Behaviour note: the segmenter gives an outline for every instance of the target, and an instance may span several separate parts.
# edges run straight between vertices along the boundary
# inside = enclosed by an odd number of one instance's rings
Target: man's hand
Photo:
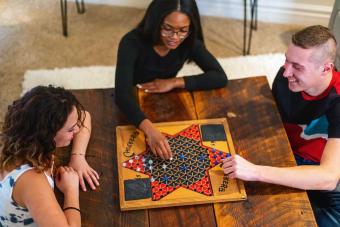
[[[85,185],[84,178],[85,178],[91,189],[94,190],[96,189],[96,186],[99,186],[99,176],[97,172],[92,168],[89,166],[84,156],[85,155],[71,155],[71,158],[69,164],[67,165],[71,167],[77,172],[79,179],[79,183],[83,191],[86,191],[86,187]]]
[[[223,158],[223,163],[222,168],[225,174],[226,174],[231,178],[236,178],[241,179],[247,181],[254,181],[258,180],[259,176],[259,172],[257,166],[251,163],[240,156],[238,155],[234,155],[236,156],[231,156],[224,159]]]
[[[151,82],[140,84],[139,84],[136,86],[140,89],[142,89],[146,92],[151,93],[164,93],[172,90],[175,88],[184,88],[184,79],[182,78],[172,78],[168,79],[156,79]]]
[[[166,138],[158,129],[156,129],[148,119],[144,119],[140,125],[140,127],[144,132],[145,133],[147,138],[147,142],[150,147],[152,152],[156,155],[158,155],[163,159],[168,159],[172,158],[172,153],[170,147]]]

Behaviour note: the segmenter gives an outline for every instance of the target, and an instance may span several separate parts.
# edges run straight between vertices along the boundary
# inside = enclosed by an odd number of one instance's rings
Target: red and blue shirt
[[[293,92],[288,89],[288,80],[283,77],[284,68],[281,68],[278,73],[274,81],[272,91],[276,102],[294,154],[311,161],[320,162],[324,148],[328,138],[340,138],[340,73],[333,70],[332,79],[328,88],[323,93],[318,96],[311,96],[303,92]]]

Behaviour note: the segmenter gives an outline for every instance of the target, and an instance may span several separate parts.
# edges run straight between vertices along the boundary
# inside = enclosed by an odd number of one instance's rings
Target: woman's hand
[[[56,185],[60,191],[64,194],[68,194],[77,195],[79,194],[79,190],[78,175],[74,170],[72,167],[62,166],[58,168],[55,181],[56,181]]]
[[[236,156],[231,156],[224,159],[223,158],[223,163],[222,168],[225,174],[226,174],[231,178],[238,178],[247,181],[254,181],[258,180],[259,176],[259,172],[257,166],[257,165],[251,163],[240,156],[238,155],[234,155]]]
[[[168,79],[156,79],[151,82],[140,84],[139,84],[136,86],[140,89],[142,89],[146,92],[151,93],[164,93],[172,90],[175,88],[184,88],[184,79],[182,78],[172,78]]]
[[[170,147],[166,138],[159,130],[155,129],[154,128],[147,136],[147,142],[150,147],[152,152],[156,155],[158,155],[163,159],[168,159],[172,158],[172,153]]]
[[[85,158],[84,155],[71,155],[70,161],[68,165],[69,166],[71,167],[77,172],[79,180],[79,183],[83,191],[86,191],[86,186],[84,181],[84,177],[85,178],[91,189],[94,190],[96,189],[96,186],[99,186],[99,176],[97,172],[92,168],[90,167]]]
[[[156,129],[148,119],[144,119],[140,125],[140,127],[144,132],[146,135],[148,144],[154,154],[159,156],[163,159],[168,159],[172,158],[172,153],[170,147],[166,138],[158,129]]]

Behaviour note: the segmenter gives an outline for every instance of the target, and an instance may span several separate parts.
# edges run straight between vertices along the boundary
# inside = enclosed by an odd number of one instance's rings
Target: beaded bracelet
[[[67,207],[62,209],[64,210],[62,211],[70,210],[68,209],[77,210],[79,212],[81,212],[79,208],[73,207]]]
[[[71,153],[71,155],[84,155],[86,154],[80,153]]]

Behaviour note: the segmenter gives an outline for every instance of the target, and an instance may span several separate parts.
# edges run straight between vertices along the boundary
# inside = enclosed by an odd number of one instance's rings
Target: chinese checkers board
[[[121,210],[129,210],[164,207],[210,203],[242,200],[246,199],[245,189],[242,181],[235,179],[229,179],[224,173],[221,167],[222,159],[235,154],[234,148],[226,119],[223,118],[219,119],[213,119],[160,123],[153,124],[166,136],[174,157],[170,160],[164,160],[159,157],[154,155],[148,146],[144,133],[133,126],[119,126],[116,128],[117,134],[117,151],[119,188],[120,194],[120,204]]]

